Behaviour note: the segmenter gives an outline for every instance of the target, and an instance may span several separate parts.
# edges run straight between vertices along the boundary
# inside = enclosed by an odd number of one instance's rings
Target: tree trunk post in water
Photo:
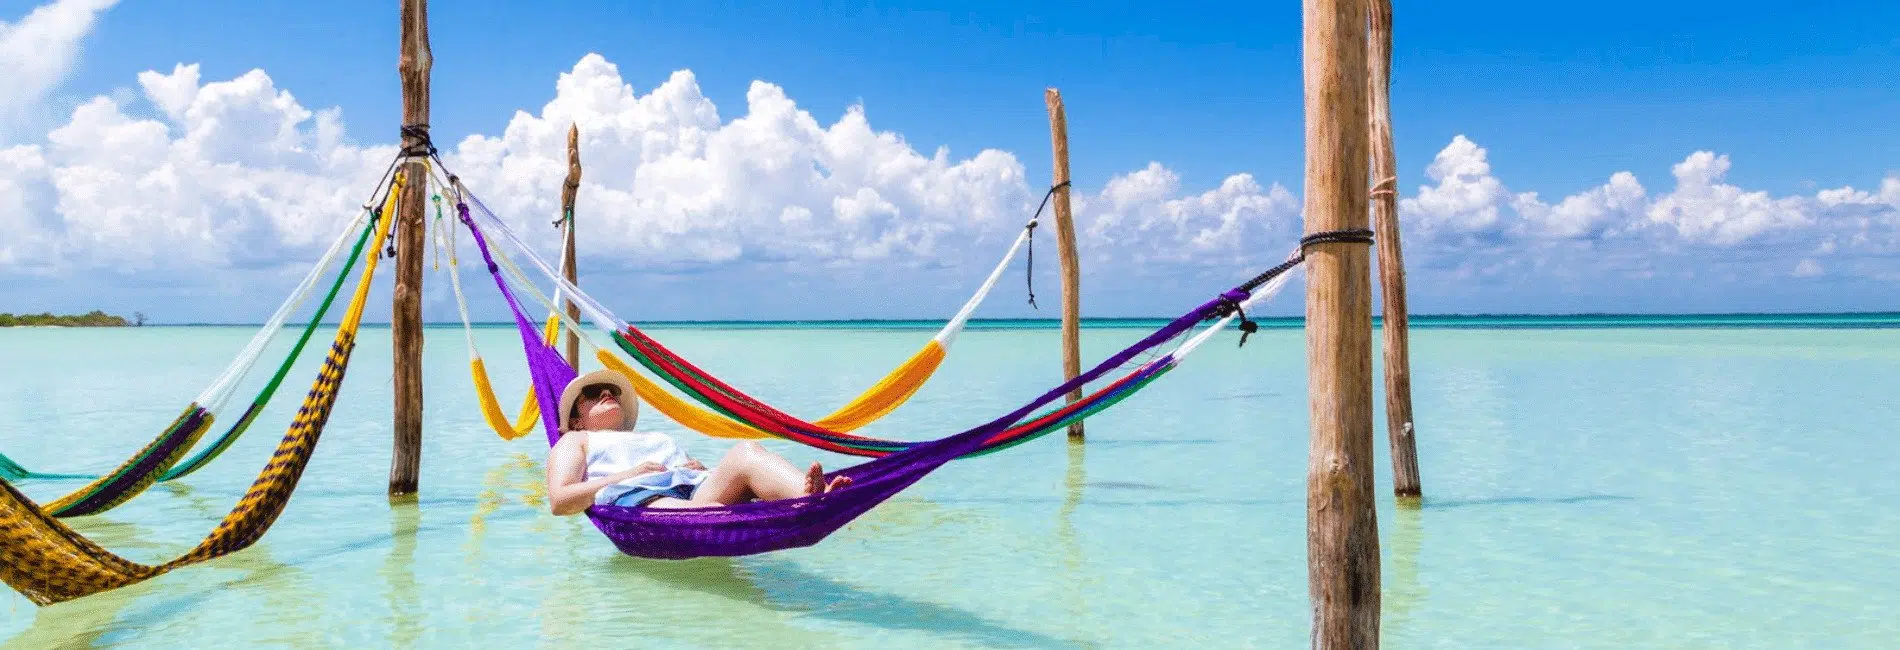
[[[1361,243],[1315,243],[1305,252],[1309,278],[1306,305],[1311,435],[1307,487],[1309,591],[1313,613],[1311,643],[1313,648],[1375,648],[1379,646],[1380,605],[1380,558],[1373,485],[1373,427],[1369,253]],[[1304,0],[1305,170],[1305,233],[1365,229],[1368,218],[1367,0]]]
[[[1415,438],[1409,365],[1409,329],[1397,207],[1397,171],[1389,94],[1392,51],[1392,0],[1370,0],[1369,65],[1370,69],[1372,176],[1376,180],[1371,195],[1383,310],[1383,352],[1387,424],[1396,498],[1402,503],[1416,505],[1422,494]]]
[[[1061,332],[1065,381],[1075,378],[1080,372],[1079,337],[1079,261],[1076,250],[1076,240],[1071,209],[1069,157],[1065,108],[1058,90],[1053,87],[1045,90],[1045,101],[1050,118],[1054,169],[1052,186],[1056,187],[1052,199],[1055,216],[1061,277],[1063,310]],[[1077,421],[1068,425],[1068,436],[1074,442],[1084,438],[1083,422]],[[1083,391],[1078,387],[1065,396],[1069,404],[1081,399]]]
[[[564,276],[568,282],[578,287],[577,270],[578,263],[575,236],[575,204],[582,172],[578,148],[578,124],[571,124],[567,139],[568,173],[564,182],[562,199],[565,236],[564,259]],[[579,369],[579,334],[570,328],[566,345],[566,357],[570,367]],[[581,321],[579,307],[571,295],[566,302],[566,310],[570,321],[577,324]]]
[[[403,92],[403,148],[414,153],[402,165],[409,180],[400,195],[397,210],[396,277],[391,320],[391,332],[394,354],[394,438],[388,490],[391,499],[417,494],[421,447],[423,400],[421,357],[423,342],[420,299],[424,254],[425,206],[429,175],[426,151],[428,145],[429,91],[432,57],[428,43],[426,0],[401,0],[401,48],[398,68]]]

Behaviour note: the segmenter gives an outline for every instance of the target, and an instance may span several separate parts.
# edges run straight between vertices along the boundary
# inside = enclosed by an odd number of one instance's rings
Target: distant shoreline
[[[138,323],[131,322],[122,317],[105,313],[98,309],[85,314],[71,315],[57,315],[46,312],[38,314],[15,314],[0,312],[0,327],[124,327],[142,325],[144,321],[142,315],[138,316]]]
[[[1847,312],[1837,313],[1602,314],[1518,315],[1412,315],[1408,324],[1415,329],[1587,329],[1616,328],[1900,328],[1900,312]],[[647,329],[755,330],[760,329],[789,330],[812,329],[863,330],[938,330],[945,322],[940,319],[812,319],[808,320],[699,320],[643,321],[634,324]],[[969,330],[1034,330],[1059,328],[1061,320],[1054,318],[1032,319],[972,319],[965,328]],[[1084,329],[1150,329],[1171,320],[1167,318],[1120,317],[1082,319]],[[1296,329],[1304,326],[1304,317],[1258,317],[1253,319],[1264,329]],[[258,327],[260,323],[147,323],[148,326],[179,327]],[[513,328],[511,321],[475,323],[478,329]],[[460,328],[458,321],[424,323],[425,328]],[[376,329],[388,328],[388,323],[363,323],[363,328]],[[1381,319],[1374,316],[1374,327],[1381,326]]]

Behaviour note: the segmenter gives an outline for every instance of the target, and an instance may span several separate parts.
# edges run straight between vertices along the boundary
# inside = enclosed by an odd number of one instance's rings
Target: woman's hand
[[[682,465],[685,467],[694,470],[705,471],[707,468],[696,459],[689,459],[689,460]]]

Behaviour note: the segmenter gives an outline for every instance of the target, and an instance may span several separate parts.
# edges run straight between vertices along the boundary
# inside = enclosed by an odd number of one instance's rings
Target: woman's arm
[[[591,505],[597,492],[603,487],[630,478],[666,470],[663,466],[649,461],[628,470],[590,481],[585,480],[585,449],[578,436],[570,434],[565,436],[550,450],[547,466],[547,484],[551,513],[563,516],[581,512]]]

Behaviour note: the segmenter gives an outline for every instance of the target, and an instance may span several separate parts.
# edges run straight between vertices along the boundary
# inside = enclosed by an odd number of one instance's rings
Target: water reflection
[[[894,594],[869,590],[804,570],[797,563],[778,559],[764,559],[753,564],[754,575],[772,596],[766,604],[774,609],[803,613],[808,616],[854,623],[889,631],[915,631],[985,646],[1030,647],[1059,647],[1077,645],[1072,641],[1009,626],[957,607],[917,600]]]
[[[1393,524],[1382,536],[1387,549],[1381,601],[1383,625],[1389,628],[1393,639],[1409,638],[1406,633],[1412,621],[1412,613],[1424,603],[1428,594],[1419,577],[1419,557],[1422,547],[1422,512],[1416,507],[1397,507],[1391,513]]]
[[[510,492],[521,493],[520,502],[532,508],[537,508],[545,502],[545,477],[538,472],[539,464],[527,454],[517,452],[509,455],[506,461],[490,469],[484,474],[481,491],[477,496],[474,512],[469,521],[469,539],[467,547],[471,562],[479,559],[486,538],[488,518],[507,503]]]
[[[1087,620],[1088,608],[1083,596],[1087,579],[1082,553],[1074,522],[1074,515],[1082,500],[1087,481],[1085,460],[1086,446],[1081,440],[1071,440],[1068,444],[1068,463],[1064,478],[1065,496],[1058,515],[1056,534],[1062,550],[1066,599],[1071,620]]]
[[[116,630],[115,622],[131,603],[155,589],[153,582],[147,581],[102,594],[32,609],[30,604],[22,605],[23,610],[33,612],[33,624],[0,648],[74,648],[97,647],[101,638]],[[125,554],[128,550],[153,551],[159,546],[150,542],[151,530],[139,525],[108,519],[101,515],[64,521],[78,533],[117,553]],[[153,553],[135,553],[134,557],[157,554]]]
[[[132,639],[153,621],[164,621],[192,611],[213,598],[238,589],[263,596],[286,643],[318,633],[306,606],[310,589],[305,572],[272,558],[269,537],[244,550],[209,562],[180,569],[202,575],[234,570],[240,572],[236,578],[212,582],[175,573],[98,594],[37,609],[32,626],[0,647],[7,648],[68,648],[103,647]],[[155,543],[152,529],[102,515],[65,521],[74,530],[115,553],[149,561],[165,560],[186,551],[196,540],[183,545]],[[227,514],[228,504],[201,494],[188,485],[174,482],[154,486],[143,498],[165,495],[177,500],[196,519],[215,522]],[[180,588],[198,587],[181,595]]]
[[[402,648],[414,647],[422,628],[420,621],[423,614],[414,570],[418,531],[421,514],[420,506],[413,501],[390,503],[390,537],[392,542],[389,554],[378,572],[385,581],[387,610],[389,615],[391,646]]]

